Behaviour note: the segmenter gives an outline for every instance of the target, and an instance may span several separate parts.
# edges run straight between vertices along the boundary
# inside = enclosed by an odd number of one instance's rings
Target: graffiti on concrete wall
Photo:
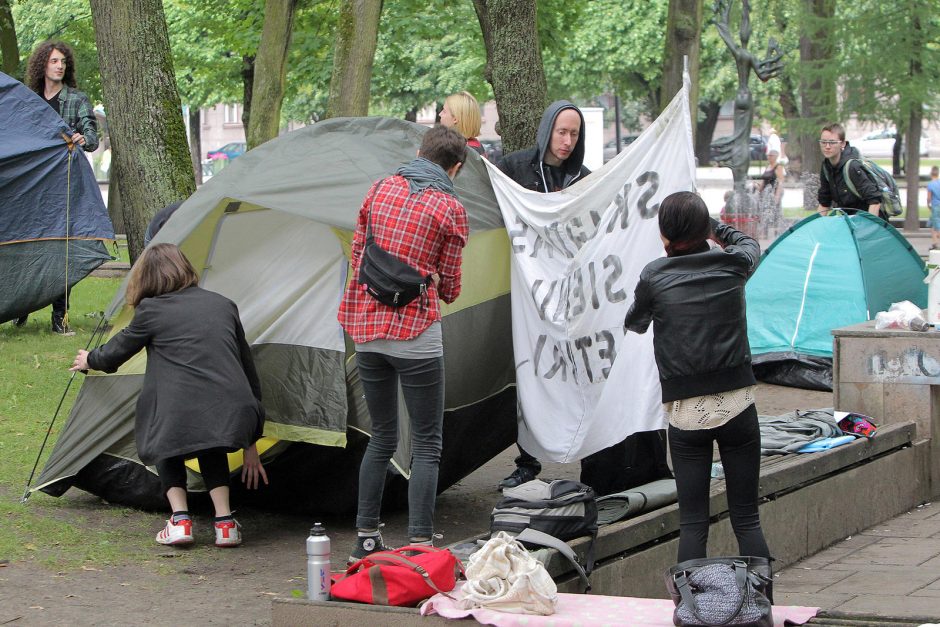
[[[889,380],[900,383],[911,383],[929,385],[940,385],[940,361],[937,355],[932,355],[923,349],[915,346],[906,349],[899,353],[890,354],[883,350],[871,354],[868,361],[869,374],[876,379]]]

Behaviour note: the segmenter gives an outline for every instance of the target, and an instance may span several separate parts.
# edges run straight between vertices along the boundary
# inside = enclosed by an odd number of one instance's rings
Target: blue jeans
[[[358,504],[356,526],[360,529],[374,529],[379,525],[381,505],[389,462],[398,445],[398,385],[399,379],[410,419],[412,452],[411,473],[408,488],[409,518],[408,534],[410,538],[429,538],[433,532],[433,521],[442,443],[442,430],[444,399],[444,357],[421,359],[405,359],[372,352],[357,352],[359,374],[372,423],[372,434],[360,466]]]
[[[751,406],[721,427],[701,430],[681,430],[669,425],[669,444],[677,488],[680,520],[680,534],[677,562],[706,557],[710,513],[709,508],[710,472],[713,453],[713,442],[717,441],[726,481],[726,493],[731,523],[739,546],[739,554],[743,556],[771,557],[760,525],[758,503],[760,452],[760,434],[756,406]]]

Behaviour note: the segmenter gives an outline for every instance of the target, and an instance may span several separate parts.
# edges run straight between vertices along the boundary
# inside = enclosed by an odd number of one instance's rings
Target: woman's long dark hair
[[[712,226],[708,210],[703,200],[694,192],[677,192],[668,196],[661,202],[658,214],[659,227],[662,236],[670,242],[665,248],[668,256],[672,257],[687,254],[708,251],[707,240],[711,234]]]
[[[47,62],[53,50],[59,50],[65,57],[66,66],[63,79],[63,83],[72,89],[77,87],[75,75],[75,63],[73,51],[68,45],[63,42],[54,40],[47,40],[37,46],[28,60],[25,83],[29,88],[40,96],[44,97],[45,79],[45,73]]]

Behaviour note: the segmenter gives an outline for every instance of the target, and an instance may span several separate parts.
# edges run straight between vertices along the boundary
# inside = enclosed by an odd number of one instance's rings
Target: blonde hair
[[[187,288],[198,284],[198,276],[193,267],[177,245],[168,243],[160,243],[146,248],[131,269],[125,293],[125,301],[134,308],[145,298],[153,297]]]
[[[448,96],[445,100],[445,104],[453,117],[457,119],[456,129],[467,139],[473,138],[479,135],[481,128],[481,116],[479,106],[477,101],[469,92],[463,91]]]

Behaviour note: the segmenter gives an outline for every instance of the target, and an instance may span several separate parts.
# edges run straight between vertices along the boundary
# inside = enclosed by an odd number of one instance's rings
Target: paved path
[[[929,503],[848,538],[781,571],[775,579],[774,588],[775,602],[784,605],[798,605],[822,608],[832,615],[855,620],[850,624],[901,624],[940,623],[940,503]],[[865,498],[865,486],[859,486],[859,498]]]

